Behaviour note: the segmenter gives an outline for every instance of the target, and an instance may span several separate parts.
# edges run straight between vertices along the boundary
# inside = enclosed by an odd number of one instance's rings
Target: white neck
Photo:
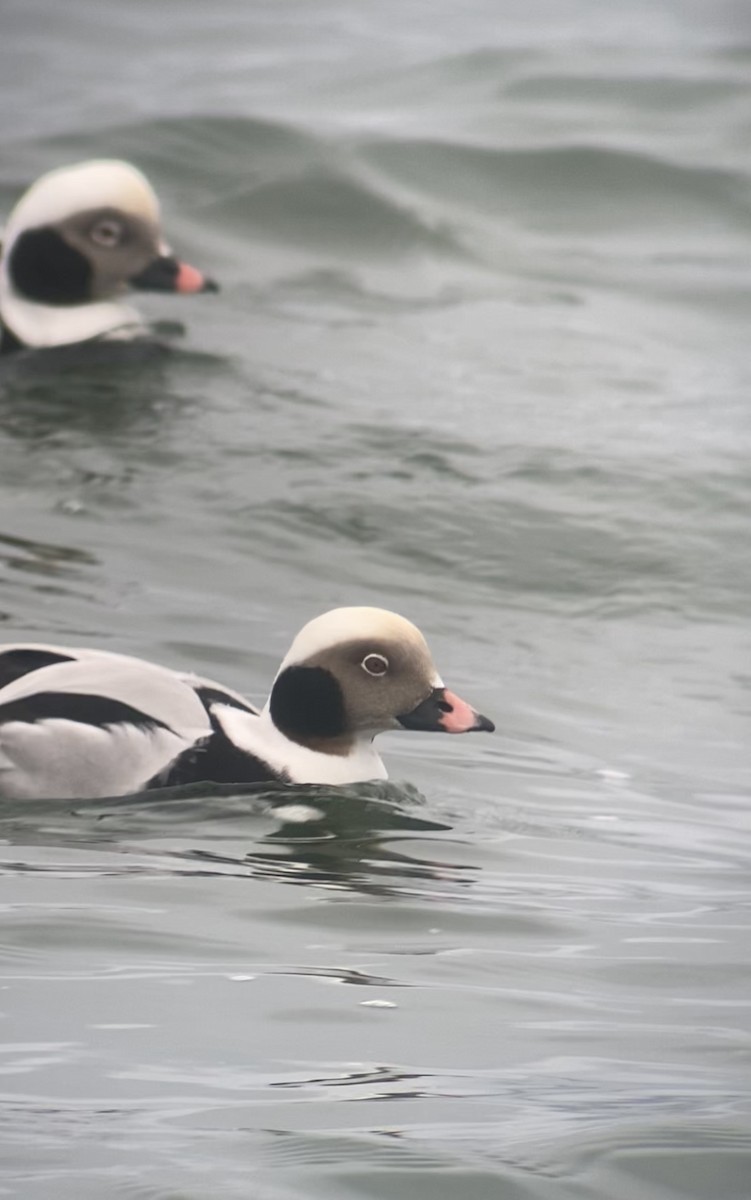
[[[377,779],[387,779],[386,769],[371,740],[364,738],[355,741],[351,751],[345,755],[328,754],[313,750],[289,739],[281,733],[272,722],[267,706],[258,717],[231,707],[216,704],[211,707],[229,739],[239,748],[264,760],[274,771],[286,773],[292,783],[317,783],[337,786]]]
[[[34,348],[46,348],[83,342],[96,338],[128,340],[143,334],[147,329],[138,312],[128,304],[112,300],[93,302],[72,306],[53,306],[36,303],[20,297],[12,288],[6,273],[4,269],[0,273],[0,319],[22,344]]]

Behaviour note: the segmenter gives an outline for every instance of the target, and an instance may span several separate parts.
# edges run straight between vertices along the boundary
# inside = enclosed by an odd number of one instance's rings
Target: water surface
[[[174,352],[144,360],[5,367],[0,387],[0,634],[123,650],[216,676],[261,701],[292,635],[307,618],[336,604],[383,603],[422,625],[446,681],[497,721],[495,737],[433,739],[407,733],[382,739],[393,783],[343,790],[191,791],[144,802],[7,805],[0,810],[2,1195],[157,1200],[360,1198],[419,1200],[746,1200],[749,1189],[749,586],[749,21],[742,4],[485,2],[400,6],[342,2],[97,4],[8,6],[2,48],[1,212],[36,173],[79,157],[130,157],[154,179],[175,248],[223,281],[219,297],[145,301],[150,316],[187,327]]]

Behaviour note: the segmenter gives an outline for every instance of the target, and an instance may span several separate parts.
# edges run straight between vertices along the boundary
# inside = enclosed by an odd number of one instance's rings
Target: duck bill
[[[215,281],[209,278],[191,265],[181,262],[172,255],[160,255],[149,263],[145,269],[129,281],[131,287],[143,290],[189,294],[207,292],[218,292],[218,286]]]
[[[466,702],[444,687],[437,687],[412,712],[396,717],[399,724],[407,729],[414,730],[444,732],[456,734],[474,731],[495,731],[495,725],[490,719],[479,713]]]

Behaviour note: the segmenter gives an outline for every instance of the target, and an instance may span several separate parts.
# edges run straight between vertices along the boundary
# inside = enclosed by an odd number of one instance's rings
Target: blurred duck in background
[[[130,341],[147,337],[150,331],[137,310],[122,298],[129,289],[185,293],[217,292],[217,284],[197,269],[176,259],[162,236],[158,199],[145,176],[131,164],[115,160],[93,160],[49,172],[36,181],[20,199],[5,224],[0,268],[0,353],[74,345],[95,341]]]

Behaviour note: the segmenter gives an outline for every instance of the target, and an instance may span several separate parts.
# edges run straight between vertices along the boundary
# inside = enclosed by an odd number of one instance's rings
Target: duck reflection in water
[[[452,826],[422,817],[415,809],[426,802],[414,786],[389,783],[368,783],[337,791],[319,787],[293,788],[294,798],[276,792],[264,812],[280,824],[262,837],[255,848],[238,857],[205,849],[185,851],[180,856],[226,873],[272,879],[289,884],[388,897],[418,892],[422,896],[468,890],[477,877],[477,867],[445,860],[446,840],[429,835],[449,833]],[[420,847],[421,855],[407,852],[412,841]],[[435,849],[435,857],[426,857],[427,850]]]

